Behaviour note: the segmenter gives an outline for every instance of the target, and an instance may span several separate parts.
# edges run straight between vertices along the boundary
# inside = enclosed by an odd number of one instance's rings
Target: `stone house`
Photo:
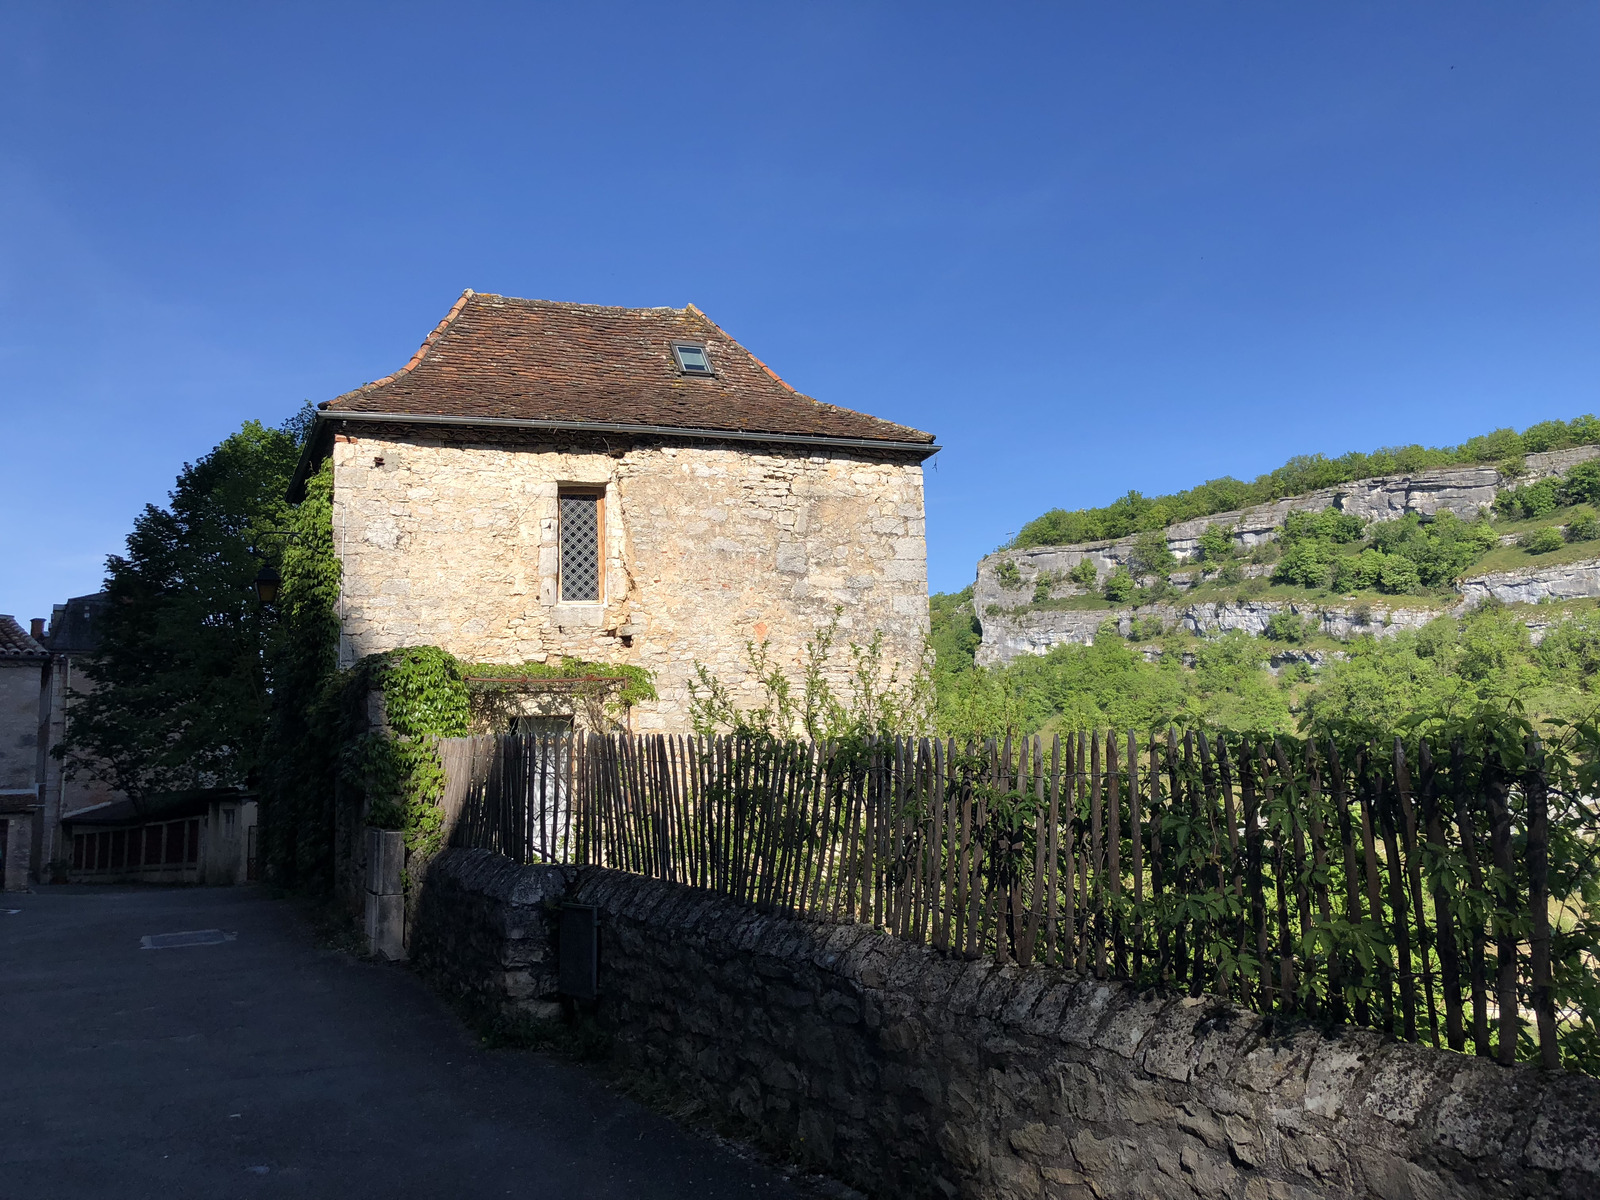
[[[69,777],[62,762],[47,752],[65,739],[68,716],[75,697],[88,685],[80,663],[98,649],[100,626],[107,599],[103,593],[75,597],[53,606],[48,630],[39,637],[49,655],[42,682],[43,694],[40,699],[39,776],[43,819],[36,862],[41,873],[52,863],[68,857],[62,842],[62,823],[79,812],[123,801],[126,797],[103,781],[83,776]]]
[[[43,635],[42,622],[35,620],[30,634],[11,615],[0,615],[0,892],[26,888],[39,854],[38,838],[42,828],[40,774],[41,694],[49,653],[38,639]]]
[[[798,675],[807,638],[840,608],[840,640],[864,641],[881,629],[888,658],[911,668],[921,656],[928,621],[922,463],[938,449],[932,435],[802,396],[695,307],[634,309],[511,298],[467,291],[400,371],[322,404],[290,498],[299,499],[308,473],[332,458],[334,537],[343,566],[341,663],[398,646],[434,644],[468,661],[507,663],[576,660],[635,665],[652,671],[659,698],[631,711],[635,731],[684,731],[689,727],[688,684],[698,661],[731,684],[744,679],[745,643],[769,641],[773,662]],[[571,718],[572,698],[552,693],[543,710]]]
[[[36,618],[27,634],[10,616],[0,616],[0,885],[9,890],[63,878],[86,882],[181,882],[231,884],[255,878],[257,803],[253,793],[227,788],[142,798],[138,804],[99,779],[69,775],[49,750],[63,741],[72,706],[86,686],[81,660],[97,651],[106,597],[95,593],[55,605],[49,622]]]

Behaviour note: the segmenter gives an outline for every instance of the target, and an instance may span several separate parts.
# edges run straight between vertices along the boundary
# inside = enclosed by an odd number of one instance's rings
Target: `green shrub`
[[[1220,564],[1233,560],[1235,549],[1231,528],[1218,524],[1206,526],[1198,540],[1198,554],[1201,561],[1210,564]]]
[[[1529,554],[1536,555],[1549,553],[1561,548],[1566,543],[1561,532],[1557,527],[1545,527],[1522,536],[1519,543]]]
[[[1164,629],[1161,617],[1156,615],[1152,615],[1141,618],[1134,618],[1130,622],[1129,640],[1137,642],[1154,640],[1162,636]]]
[[[1009,590],[1020,588],[1022,583],[1020,571],[1015,561],[1009,558],[1002,560],[996,564],[994,572],[997,580],[1001,586]]]
[[[1050,572],[1040,572],[1036,579],[1032,600],[1035,604],[1047,602],[1050,598],[1053,586],[1055,582],[1055,575]]]
[[[1311,623],[1288,611],[1281,611],[1272,615],[1267,622],[1264,633],[1269,640],[1291,644],[1297,644],[1306,640],[1311,631]]]
[[[1227,562],[1217,574],[1217,581],[1224,586],[1233,586],[1239,584],[1244,578],[1242,566],[1236,562]]]
[[[1591,459],[1576,465],[1566,472],[1561,481],[1560,495],[1563,502],[1570,505],[1579,503],[1600,504],[1600,460]]]
[[[1098,580],[1098,573],[1092,560],[1086,557],[1080,560],[1068,573],[1068,578],[1077,585],[1087,588],[1093,588]]]
[[[1419,590],[1422,582],[1416,565],[1408,558],[1398,555],[1389,555],[1381,567],[1378,580],[1378,588],[1385,593],[1394,594],[1410,593]]]
[[[1565,530],[1566,542],[1573,543],[1592,541],[1600,537],[1600,521],[1591,510],[1579,510],[1570,517]]]
[[[1355,556],[1343,556],[1336,561],[1332,585],[1335,590],[1347,592],[1373,589],[1378,586],[1384,564],[1388,561],[1388,556],[1374,549],[1367,549]]]
[[[1130,557],[1129,565],[1134,574],[1144,576],[1152,575],[1164,580],[1176,565],[1176,559],[1170,549],[1164,533],[1158,530],[1142,532],[1136,539]]]
[[[1107,576],[1102,589],[1105,598],[1114,603],[1125,603],[1132,600],[1136,589],[1135,582],[1131,573],[1126,566],[1119,566]]]
[[[1366,523],[1356,515],[1343,513],[1331,507],[1318,512],[1295,510],[1286,514],[1281,537],[1285,547],[1306,541],[1322,541],[1340,544],[1356,542],[1362,539]]]
[[[1274,581],[1309,588],[1325,587],[1329,581],[1331,552],[1327,543],[1319,540],[1307,540],[1290,543],[1273,574]]]

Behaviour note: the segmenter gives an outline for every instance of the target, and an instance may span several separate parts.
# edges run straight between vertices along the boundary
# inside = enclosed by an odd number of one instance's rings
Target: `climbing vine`
[[[341,729],[334,701],[339,635],[338,601],[342,569],[332,541],[332,462],[326,462],[307,482],[303,501],[285,517],[286,538],[270,549],[281,558],[277,629],[267,652],[271,699],[261,784],[263,848],[274,880],[288,886],[323,886],[331,876],[333,849],[332,823],[325,816],[333,810],[335,766]]]
[[[275,880],[287,886],[326,891],[334,881],[338,829],[361,823],[403,832],[411,861],[426,861],[442,847],[447,833],[439,803],[446,783],[437,740],[477,732],[504,732],[513,716],[526,715],[536,680],[570,680],[564,694],[581,705],[589,728],[603,729],[624,723],[629,707],[657,697],[650,673],[639,667],[564,658],[555,663],[484,664],[463,662],[437,646],[404,647],[370,655],[342,671],[338,666],[340,565],[333,538],[331,461],[308,479],[304,499],[288,519],[281,555],[278,630],[269,655],[272,707],[263,784],[265,850]]]

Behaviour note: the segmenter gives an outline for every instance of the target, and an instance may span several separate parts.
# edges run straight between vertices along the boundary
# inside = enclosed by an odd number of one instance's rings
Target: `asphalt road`
[[[256,889],[55,888],[0,896],[0,1197],[4,1200],[277,1197],[359,1199],[368,1197],[529,1198],[800,1197],[783,1178],[614,1094],[584,1070],[526,1052],[483,1049],[442,1004],[402,967],[361,962],[317,946],[289,903],[266,898]],[[231,941],[143,950],[143,936],[209,929],[237,935]]]

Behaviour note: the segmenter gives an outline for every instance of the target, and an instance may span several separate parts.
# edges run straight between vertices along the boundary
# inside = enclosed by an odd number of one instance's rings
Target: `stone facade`
[[[760,911],[712,893],[597,869],[520,867],[486,851],[452,849],[433,864],[412,945],[413,959],[440,985],[492,1009],[548,1013],[554,988],[553,905],[562,898],[598,906],[601,927],[599,1016],[624,1064],[662,1079],[791,1157],[873,1195],[1048,1200],[1380,1198],[1591,1197],[1600,1193],[1600,1081],[1393,1043],[1369,1031],[1288,1026],[1218,1000],[1147,993],[1054,969],[1004,967],[939,954],[864,925],[802,921]]]
[[[889,658],[910,666],[919,659],[928,623],[922,468],[914,455],[575,435],[518,441],[403,426],[336,436],[333,445],[335,543],[343,563],[341,661],[400,646],[433,643],[466,660],[505,663],[573,658],[638,665],[653,673],[660,700],[634,709],[635,731],[685,731],[688,727],[688,683],[699,661],[731,685],[745,679],[744,644],[770,639],[773,662],[798,675],[807,638],[840,608],[841,640],[863,641],[882,629]],[[564,486],[603,489],[603,584],[599,603],[563,603],[558,596],[558,493]]]
[[[21,659],[0,658],[0,804],[6,799],[25,799],[29,805],[38,804],[38,784],[41,693],[44,655],[33,658]]]

